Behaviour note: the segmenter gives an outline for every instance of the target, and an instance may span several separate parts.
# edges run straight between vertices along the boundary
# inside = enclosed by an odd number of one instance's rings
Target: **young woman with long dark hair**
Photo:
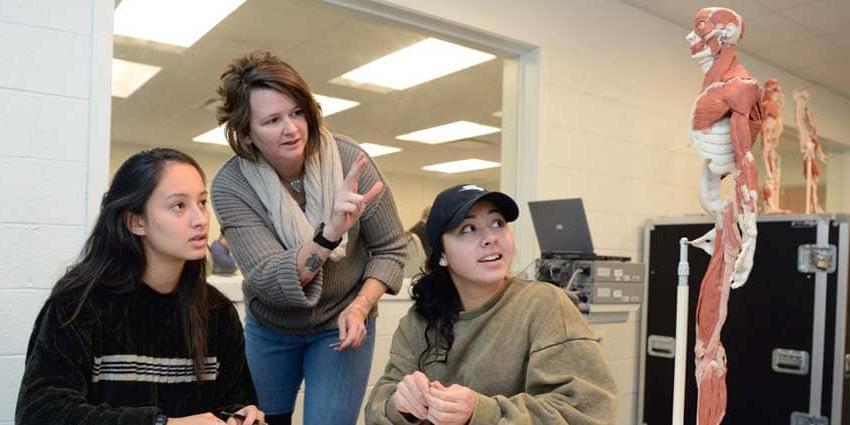
[[[426,271],[413,284],[414,307],[401,321],[393,338],[389,361],[384,374],[375,385],[366,409],[366,423],[371,424],[403,424],[428,422],[435,424],[613,424],[616,417],[616,387],[600,347],[581,315],[562,289],[548,283],[529,281],[508,277],[508,271],[514,252],[513,236],[506,224],[518,218],[518,208],[512,198],[500,192],[489,192],[475,185],[459,185],[443,191],[436,197],[426,224],[426,235],[432,250],[426,264]]]
[[[25,369],[16,410],[16,424],[72,424],[181,425],[253,422],[264,417],[255,406],[256,398],[245,360],[242,327],[233,304],[205,281],[205,260],[209,216],[205,183],[202,169],[191,157],[172,149],[159,148],[137,153],[122,164],[102,200],[100,214],[78,260],[59,280],[37,318],[28,346]]]

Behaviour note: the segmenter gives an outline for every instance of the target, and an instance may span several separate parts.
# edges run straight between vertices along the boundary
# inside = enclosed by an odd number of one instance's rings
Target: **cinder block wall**
[[[77,253],[83,243],[87,219],[90,138],[93,39],[92,34],[95,0],[4,0],[0,6],[0,51],[4,57],[0,70],[0,128],[2,132],[0,157],[0,260],[0,366],[0,424],[12,424],[18,388],[23,369],[25,351],[34,318],[58,275]]]

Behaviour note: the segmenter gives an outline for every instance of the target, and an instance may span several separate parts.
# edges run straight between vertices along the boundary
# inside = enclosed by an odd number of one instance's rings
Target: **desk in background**
[[[241,274],[227,275],[220,275],[214,274],[207,277],[207,282],[228,297],[234,304],[239,314],[240,319],[244,322],[245,312],[244,296],[242,290],[243,277]]]

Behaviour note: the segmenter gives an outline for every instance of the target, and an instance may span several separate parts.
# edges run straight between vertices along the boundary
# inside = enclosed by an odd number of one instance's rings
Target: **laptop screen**
[[[593,247],[589,228],[581,198],[529,202],[529,207],[540,249],[542,253],[562,253],[582,255],[593,255]]]

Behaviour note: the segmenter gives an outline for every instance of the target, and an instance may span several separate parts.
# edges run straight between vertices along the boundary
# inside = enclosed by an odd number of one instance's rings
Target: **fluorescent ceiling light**
[[[399,90],[403,90],[482,63],[494,59],[494,55],[465,47],[434,38],[427,38],[353,70],[332,81],[354,86],[365,85],[370,85]]]
[[[475,123],[467,121],[458,121],[450,123],[397,136],[396,139],[406,141],[412,141],[429,144],[437,144],[480,136],[499,132],[500,128]]]
[[[423,170],[451,174],[500,167],[500,163],[477,159],[467,159],[465,160],[453,161],[429,165],[422,167]]]
[[[246,0],[123,0],[115,10],[114,19],[114,33],[119,35],[149,40],[157,42],[185,47],[189,47],[242,4]]]
[[[360,104],[359,102],[338,98],[314,94],[314,98],[321,106],[323,117],[327,117],[339,112],[356,107]]]
[[[401,148],[390,146],[368,143],[361,143],[359,146],[364,149],[369,156],[373,158],[398,152],[402,150]]]
[[[225,137],[224,131],[224,127],[223,125],[212,129],[202,134],[197,136],[192,139],[193,142],[215,144],[228,146],[228,143]]]
[[[129,97],[134,92],[143,85],[160,71],[161,67],[144,64],[117,59],[112,59],[112,96],[123,98]]]

